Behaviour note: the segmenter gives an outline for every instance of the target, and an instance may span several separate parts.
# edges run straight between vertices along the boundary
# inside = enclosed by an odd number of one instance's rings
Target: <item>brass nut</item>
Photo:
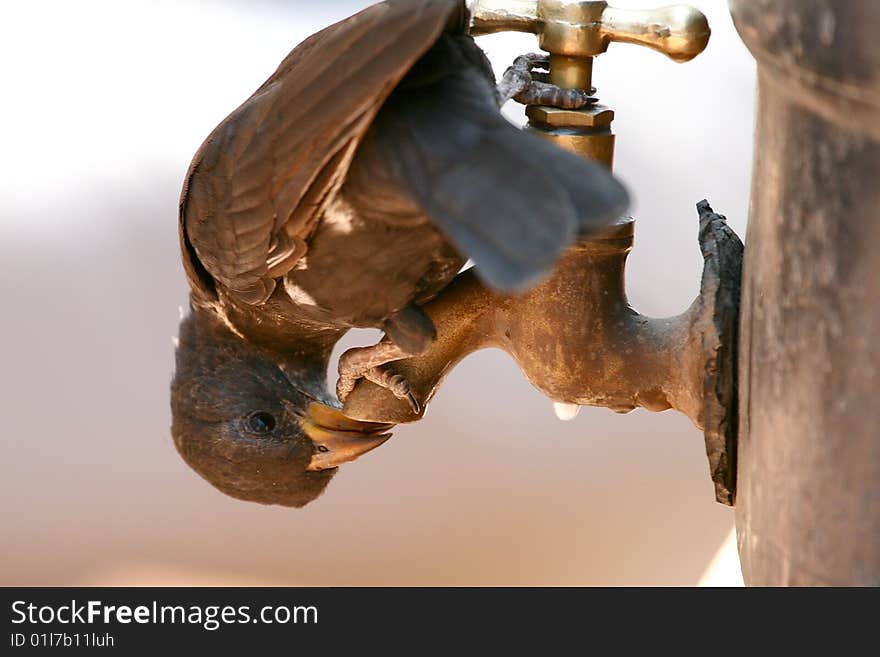
[[[614,111],[602,105],[596,105],[578,110],[569,110],[552,107],[532,105],[527,107],[526,114],[530,121],[554,127],[589,128],[605,127],[610,126],[614,118]]]

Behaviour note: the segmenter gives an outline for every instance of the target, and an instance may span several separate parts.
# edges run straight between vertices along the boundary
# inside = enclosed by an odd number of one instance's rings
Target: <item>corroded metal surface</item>
[[[751,211],[744,274],[740,376],[741,390],[737,532],[744,577],[749,585],[880,585],[880,411],[876,391],[880,378],[880,249],[880,38],[880,4],[855,0],[751,0],[730,2],[737,28],[759,64],[759,98]]]
[[[700,223],[699,241],[706,261],[700,295],[685,313],[663,320],[642,316],[629,306],[624,289],[624,263],[632,245],[634,221],[627,218],[598,237],[582,242],[568,251],[548,280],[521,296],[500,295],[482,286],[472,271],[461,274],[439,298],[424,308],[437,327],[438,338],[427,354],[395,363],[396,370],[407,378],[422,408],[419,413],[384,389],[363,381],[348,398],[344,410],[350,418],[399,423],[417,421],[448,371],[470,352],[489,347],[500,347],[514,358],[529,381],[555,402],[606,407],[623,414],[639,407],[654,411],[678,409],[705,431],[711,471],[718,501],[732,505],[734,494],[733,453],[736,427],[729,410],[735,407],[735,373],[733,369],[742,243],[705,201],[699,205]]]

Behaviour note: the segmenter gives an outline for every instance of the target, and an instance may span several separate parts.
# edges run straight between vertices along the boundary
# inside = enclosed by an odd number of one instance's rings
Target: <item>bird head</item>
[[[324,376],[324,371],[310,372],[299,363],[248,343],[199,309],[181,322],[174,377],[171,388],[172,433],[177,450],[186,463],[216,488],[236,499],[301,508],[322,493],[342,462],[351,461],[387,441],[392,425],[357,421],[346,417],[327,400],[317,399],[313,378]]]

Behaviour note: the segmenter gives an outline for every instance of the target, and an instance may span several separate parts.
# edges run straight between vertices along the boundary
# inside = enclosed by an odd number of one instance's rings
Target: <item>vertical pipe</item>
[[[759,96],[752,195],[744,269],[739,368],[740,426],[736,521],[744,577],[748,585],[880,585],[880,234],[880,27],[880,4],[851,0],[730,0],[736,27],[759,63]]]

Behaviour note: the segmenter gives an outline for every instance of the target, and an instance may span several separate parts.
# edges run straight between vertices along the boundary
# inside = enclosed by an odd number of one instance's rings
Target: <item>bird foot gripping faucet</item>
[[[471,270],[459,275],[448,289],[424,309],[437,327],[437,341],[427,354],[394,363],[395,369],[406,378],[421,407],[419,413],[381,387],[363,380],[346,400],[344,412],[352,418],[395,423],[418,421],[446,373],[470,352],[489,347],[500,347],[514,358],[529,381],[549,397],[563,415],[582,405],[603,406],[622,413],[641,407],[655,412],[673,408],[686,414],[704,434],[717,501],[732,506],[735,497],[736,431],[736,353],[742,242],[704,200],[698,205],[700,246],[705,260],[700,295],[682,315],[663,319],[647,318],[629,307],[624,287],[624,264],[633,244],[634,220],[626,216],[600,234],[583,240],[568,250],[548,279],[523,295],[500,294],[484,287]],[[593,58],[604,52],[612,41],[648,46],[680,62],[691,60],[707,46],[710,31],[704,15],[689,6],[676,6],[647,11],[629,11],[610,8],[605,1],[545,0],[468,0],[470,31],[475,35],[504,31],[535,32],[541,48],[549,53],[549,82],[566,89],[592,89]],[[532,105],[526,111],[529,129],[569,150],[612,166],[615,137],[610,128],[615,113],[605,105],[593,104],[577,111]]]

